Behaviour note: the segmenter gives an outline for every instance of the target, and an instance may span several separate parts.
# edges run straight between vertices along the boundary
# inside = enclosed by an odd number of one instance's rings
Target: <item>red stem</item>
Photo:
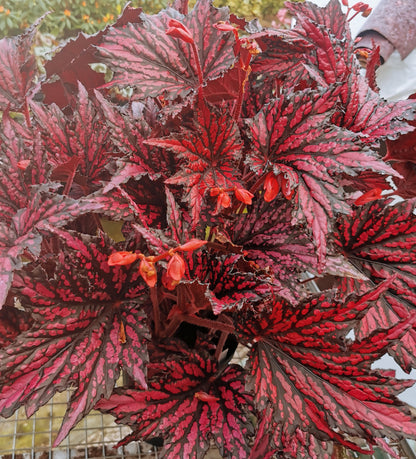
[[[193,42],[191,45],[196,63],[197,68],[197,72],[199,83],[201,89],[202,91],[203,79],[203,75],[201,66],[199,56],[198,50],[195,43]]]
[[[154,338],[158,338],[160,334],[160,313],[156,287],[150,287],[150,295],[153,307],[153,311],[154,331]]]
[[[28,128],[30,128],[32,127],[28,103],[27,102],[27,98],[25,99],[24,108],[24,114],[26,122]]]
[[[244,93],[245,93],[245,87],[248,80],[248,78],[251,72],[250,62],[251,60],[251,54],[249,53],[243,67],[242,68],[246,71],[245,76],[243,81],[240,87],[238,97],[233,113],[233,118],[237,121],[239,118],[241,111]]]

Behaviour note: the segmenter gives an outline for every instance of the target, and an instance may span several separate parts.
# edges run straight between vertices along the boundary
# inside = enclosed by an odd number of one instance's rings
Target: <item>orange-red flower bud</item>
[[[121,265],[127,265],[131,264],[137,260],[138,256],[139,255],[132,252],[126,251],[120,251],[114,253],[109,256],[108,261],[108,265],[110,266]]]
[[[369,7],[368,3],[358,2],[352,6],[353,11],[362,12],[366,11]]]
[[[189,33],[189,29],[183,24],[179,21],[173,18],[170,18],[168,22],[168,26],[171,28],[178,28],[183,30]]]
[[[141,261],[139,268],[139,271],[144,280],[149,287],[153,287],[156,285],[157,279],[157,271],[154,263],[147,261],[144,257]]]
[[[218,209],[222,208],[220,207],[227,208],[231,206],[231,199],[228,193],[224,192],[222,192],[218,195],[217,202],[217,209]]]
[[[221,191],[221,189],[217,187],[214,187],[210,189],[210,196],[217,196]]]
[[[206,244],[208,242],[205,240],[201,240],[192,238],[189,242],[188,242],[178,247],[177,249],[183,251],[191,251],[196,250]]]
[[[29,166],[30,162],[30,160],[21,160],[17,162],[17,167],[22,170],[24,170]]]
[[[182,278],[184,276],[186,267],[184,259],[178,254],[174,253],[168,263],[167,270],[167,275],[173,279],[174,280],[179,282]]]
[[[264,200],[267,202],[273,201],[279,192],[280,188],[280,186],[277,177],[275,176],[273,172],[270,172],[266,177],[264,184]]]
[[[355,200],[354,204],[358,206],[368,203],[381,198],[382,197],[381,192],[382,194],[382,190],[379,188],[375,188],[371,190],[370,190]]]
[[[347,7],[348,7],[348,0],[342,0],[342,4]]]
[[[194,394],[194,397],[204,402],[211,403],[209,402],[214,402],[219,400],[219,398],[209,394],[203,391],[199,391]]]
[[[170,27],[166,30],[166,34],[173,37],[178,38],[188,43],[194,43],[194,40],[189,31],[187,31],[183,26],[182,28],[176,27]]]
[[[247,190],[243,188],[235,188],[235,190],[234,190],[236,198],[240,201],[246,204],[250,204],[252,203],[252,199],[254,196],[252,193]]]

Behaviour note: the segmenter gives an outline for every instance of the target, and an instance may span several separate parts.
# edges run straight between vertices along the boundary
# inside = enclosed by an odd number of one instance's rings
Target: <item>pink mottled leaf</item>
[[[223,457],[248,458],[250,438],[254,431],[250,415],[252,408],[252,397],[244,389],[244,372],[239,365],[231,365],[221,372],[216,362],[208,357],[205,352],[198,353],[181,348],[176,356],[171,354],[163,362],[151,363],[150,368],[156,369],[156,374],[149,378],[149,390],[131,389],[116,389],[108,400],[101,400],[95,407],[104,412],[113,414],[119,423],[127,423],[134,431],[118,444],[123,444],[136,440],[162,436],[164,444],[160,454],[166,459],[185,458],[204,458],[209,448],[212,439]]]
[[[35,77],[38,73],[38,70],[35,56],[31,51],[33,44],[38,23],[35,23],[26,33],[17,37],[6,37],[0,40],[0,109],[5,110],[9,109],[16,110],[20,109],[27,99],[31,98],[33,90],[36,86]]]
[[[354,266],[369,277],[369,282],[361,284],[343,280],[343,291],[364,290],[378,284],[392,275],[396,276],[392,285],[381,300],[371,308],[356,332],[358,337],[363,337],[380,328],[391,326],[399,321],[414,315],[414,310],[416,306],[416,271],[415,267],[416,259],[416,229],[415,204],[414,200],[405,201],[393,205],[387,200],[378,200],[355,208],[350,218],[339,218],[334,236],[337,245],[342,248],[345,255]],[[416,362],[413,351],[416,344],[416,331],[414,327],[398,344],[389,351],[403,368],[407,371],[416,366]]]
[[[254,344],[250,356],[250,372],[249,386],[254,391],[256,407],[266,416],[268,407],[272,408],[274,422],[268,431],[273,434],[276,449],[295,449],[290,457],[296,457],[303,448],[307,450],[315,442],[335,441],[356,450],[361,450],[350,438],[356,436],[367,440],[370,447],[378,437],[400,438],[404,435],[415,436],[416,430],[413,417],[408,408],[395,397],[415,382],[395,380],[391,375],[371,369],[371,364],[381,356],[389,346],[402,336],[412,325],[416,318],[406,320],[384,331],[377,331],[362,341],[353,342],[346,340],[346,335],[359,320],[375,299],[392,284],[392,279],[361,297],[350,296],[343,302],[334,301],[331,294],[321,294],[304,301],[296,308],[279,298],[259,312],[248,306],[235,312],[236,326],[240,333]]]
[[[0,351],[0,413],[7,418],[23,404],[29,416],[48,401],[57,391],[64,391],[70,384],[75,387],[60,431],[54,443],[59,444],[74,425],[89,412],[102,395],[109,396],[119,376],[121,366],[135,380],[145,386],[145,365],[147,361],[146,341],[148,337],[146,317],[141,308],[147,297],[145,286],[137,270],[129,271],[120,267],[110,267],[107,262],[109,254],[114,250],[104,237],[78,239],[69,233],[61,234],[68,248],[53,260],[46,256],[37,263],[23,268],[15,273],[12,292],[33,320],[32,326],[18,335],[14,342]],[[129,289],[124,289],[124,282],[128,283]]]
[[[301,294],[296,274],[307,270],[313,272],[317,270],[317,260],[312,242],[301,228],[291,224],[292,216],[292,206],[290,201],[277,199],[267,204],[261,196],[247,209],[247,213],[240,215],[233,225],[233,232],[232,239],[235,244],[243,246],[246,259],[254,261],[257,265],[275,276],[274,284],[282,286],[279,294],[294,302],[298,301]]]
[[[216,22],[228,20],[229,16],[226,8],[215,9],[209,1],[198,1],[192,11],[185,16],[172,9],[167,9],[155,16],[141,15],[142,24],[128,24],[120,29],[110,29],[98,50],[102,59],[113,71],[115,75],[110,85],[134,86],[139,97],[155,97],[163,94],[166,99],[172,100],[179,96],[184,97],[199,87],[198,73],[191,45],[177,38],[167,35],[168,23],[171,18],[178,20],[189,30],[197,48],[204,82],[218,77],[233,65],[235,58],[232,46],[234,41],[233,35],[224,33],[212,27]]]
[[[169,149],[178,155],[182,160],[182,166],[176,174],[166,180],[165,183],[184,186],[186,190],[186,198],[192,210],[192,218],[194,228],[198,222],[202,204],[207,191],[213,188],[233,190],[240,183],[238,177],[238,170],[235,166],[241,155],[242,147],[239,130],[237,125],[226,110],[211,110],[203,103],[199,108],[194,124],[194,129],[182,129],[180,133],[166,138],[159,139],[155,138],[147,140],[146,144]]]
[[[87,188],[97,184],[104,178],[105,167],[114,151],[110,137],[110,129],[107,125],[104,115],[97,101],[89,96],[85,88],[79,83],[77,103],[72,115],[65,115],[57,105],[48,106],[32,102],[31,107],[43,139],[43,148],[47,153],[49,161],[56,166],[66,163],[74,157],[79,158],[78,173],[84,180],[83,185]]]
[[[283,96],[263,108],[255,117],[247,121],[253,148],[252,154],[246,158],[247,164],[260,175],[271,171],[277,176],[281,174],[284,178],[295,177],[291,187],[297,197],[298,209],[296,218],[306,220],[312,232],[317,249],[319,260],[322,264],[326,253],[326,237],[331,228],[331,220],[336,213],[348,213],[348,205],[343,199],[341,187],[335,174],[356,175],[358,171],[370,169],[379,173],[396,175],[395,171],[380,159],[370,150],[362,148],[355,135],[337,128],[328,122],[337,99],[336,92],[330,91],[321,92],[307,90]]]

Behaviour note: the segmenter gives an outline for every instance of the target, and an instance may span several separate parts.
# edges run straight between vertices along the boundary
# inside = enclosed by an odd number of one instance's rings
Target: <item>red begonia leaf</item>
[[[15,273],[12,293],[34,320],[31,328],[19,334],[13,343],[0,351],[0,413],[7,417],[23,404],[29,416],[45,403],[58,391],[63,391],[70,385],[77,387],[70,399],[61,429],[54,444],[60,443],[74,425],[89,412],[102,395],[109,397],[119,376],[121,367],[140,384],[145,385],[145,365],[147,361],[146,342],[148,335],[145,316],[140,307],[147,299],[146,289],[138,271],[108,266],[108,257],[115,249],[102,237],[80,239],[66,232],[67,249],[52,260],[46,255],[35,267],[31,265]]]
[[[36,86],[35,78],[38,73],[38,69],[35,56],[31,51],[34,41],[35,35],[39,21],[18,37],[6,37],[0,40],[0,110],[4,111],[8,109],[15,110],[19,110],[28,98],[29,100]]]
[[[217,9],[213,7],[210,1],[199,0],[192,11],[186,17],[171,8],[153,16],[141,14],[142,24],[128,24],[121,29],[110,29],[98,50],[101,58],[115,73],[110,85],[134,86],[138,97],[156,97],[163,94],[166,99],[171,100],[186,96],[200,86],[195,58],[190,44],[166,34],[169,20],[173,17],[190,30],[198,52],[204,82],[218,77],[232,66],[235,60],[233,49],[234,38],[232,34],[225,34],[212,26],[219,21],[227,21],[229,17],[228,10],[224,8]]]
[[[401,134],[408,133],[414,129],[406,120],[413,119],[416,106],[415,101],[401,101],[389,102],[385,101],[375,92],[369,88],[368,84],[362,76],[357,73],[352,74],[347,82],[343,85],[344,89],[341,93],[342,109],[336,115],[333,120],[336,124],[352,131],[361,134],[363,142],[370,143],[387,138],[395,138]]]
[[[305,219],[311,229],[318,252],[318,259],[322,264],[326,253],[326,237],[331,228],[331,220],[336,212],[348,213],[348,207],[342,196],[342,189],[334,174],[356,175],[358,171],[369,169],[384,174],[397,174],[394,170],[380,159],[371,151],[363,148],[357,141],[356,136],[328,124],[328,117],[338,97],[331,91],[322,92],[307,90],[282,96],[262,109],[254,118],[247,120],[252,141],[253,151],[245,161],[259,174],[267,173],[271,169],[276,175],[295,176],[299,183],[296,190],[296,183],[293,183],[299,208],[297,217]]]
[[[269,78],[276,78],[283,83],[287,82],[294,87],[302,80],[308,76],[307,71],[303,64],[305,52],[307,53],[311,45],[301,37],[292,31],[278,30],[267,30],[253,35],[263,50],[253,61],[251,65],[254,73],[264,75]]]
[[[245,391],[244,371],[239,365],[230,365],[220,373],[216,361],[209,358],[207,354],[183,349],[175,355],[170,354],[168,359],[154,365],[158,372],[148,380],[149,390],[116,389],[109,400],[100,400],[95,408],[118,417],[116,422],[129,424],[134,432],[119,443],[124,444],[134,440],[162,437],[165,442],[159,455],[166,459],[204,458],[213,440],[223,457],[249,458],[249,441],[255,431],[249,414],[252,410],[252,396]]]
[[[201,104],[197,113],[193,130],[183,128],[180,132],[169,137],[159,139],[155,138],[147,140],[147,144],[169,149],[178,155],[182,160],[182,166],[175,175],[167,179],[164,183],[184,186],[186,190],[186,196],[192,216],[193,226],[197,225],[204,197],[210,188],[234,189],[238,184],[241,188],[238,176],[237,162],[241,155],[242,144],[237,124],[226,110],[209,109],[205,104]]]
[[[322,87],[327,87],[332,84],[339,84],[339,96],[341,104],[337,109],[332,121],[338,125],[360,134],[363,141],[370,143],[388,136],[396,136],[402,133],[409,132],[409,127],[403,119],[409,119],[413,118],[414,104],[407,101],[403,101],[391,103],[385,101],[375,92],[371,89],[364,76],[360,75],[360,67],[355,57],[351,35],[344,16],[341,11],[339,2],[333,0],[323,9],[313,6],[294,3],[288,5],[289,9],[297,18],[297,24],[294,33],[311,46],[301,59],[294,60],[308,71],[309,75]],[[282,67],[282,76],[286,71]],[[290,87],[294,88],[291,80]]]
[[[0,128],[0,153],[1,157],[0,166],[0,217],[2,221],[10,223],[17,210],[27,206],[30,196],[30,186],[40,184],[46,182],[51,168],[48,164],[46,155],[42,149],[39,138],[33,136],[31,131],[11,118],[7,112],[4,111]],[[30,161],[25,169],[19,167],[22,161]]]
[[[104,177],[105,167],[111,157],[113,150],[110,135],[110,129],[107,125],[105,117],[97,101],[90,97],[84,87],[79,83],[77,103],[72,115],[66,115],[55,105],[47,106],[32,102],[31,106],[40,130],[42,134],[43,146],[48,155],[49,161],[56,166],[67,162],[75,156],[79,158],[79,174],[86,178],[88,186],[99,183]]]
[[[25,311],[18,309],[15,307],[7,306],[5,305],[0,311],[0,349],[5,347],[13,342],[14,339],[21,333],[27,331],[31,327],[33,320],[30,314]]]
[[[239,262],[241,259],[241,255],[214,255],[204,251],[199,251],[187,260],[188,267],[191,279],[197,279],[204,284],[208,284],[210,289],[207,295],[211,304],[214,314],[218,314],[232,308],[237,308],[248,301],[253,304],[258,303],[273,291],[273,287],[268,277],[264,275],[262,276],[249,271],[249,267],[245,266],[246,271],[240,269]]]
[[[377,331],[364,340],[355,342],[346,340],[347,334],[373,301],[391,284],[391,280],[361,297],[350,296],[343,302],[334,301],[331,293],[315,295],[295,308],[283,299],[275,299],[271,305],[266,305],[260,313],[249,306],[235,311],[235,325],[242,338],[254,343],[249,358],[250,377],[249,386],[255,392],[255,404],[260,411],[265,411],[270,405],[278,431],[273,431],[278,449],[288,449],[291,443],[296,448],[289,457],[298,457],[298,448],[293,443],[297,440],[300,448],[307,448],[313,436],[317,442],[335,441],[357,450],[361,449],[350,440],[354,436],[366,439],[371,447],[377,438],[389,437],[399,439],[405,436],[416,437],[416,430],[410,410],[395,397],[415,382],[395,380],[391,375],[371,369],[371,364],[384,354],[387,348],[405,333],[415,319],[405,321],[384,331]]]
[[[350,37],[350,32],[348,23],[345,16],[342,11],[340,2],[337,0],[330,0],[325,7],[320,7],[312,2],[304,3],[293,3],[289,4],[289,9],[292,14],[296,16],[301,16],[303,20],[301,25],[305,19],[313,23],[319,24],[323,26],[337,39],[343,39],[346,37]]]
[[[153,181],[160,177],[167,178],[172,169],[172,164],[175,164],[173,156],[170,152],[158,150],[155,148],[145,144],[145,139],[150,136],[151,128],[143,119],[134,120],[131,113],[126,116],[122,114],[118,108],[106,100],[100,93],[96,92],[95,95],[105,116],[107,125],[111,128],[110,131],[111,140],[121,156],[117,161],[117,172],[113,174],[109,183],[105,186],[103,191],[107,192],[114,187],[127,182],[130,179],[139,179],[147,174]],[[145,105],[142,110],[147,110]]]
[[[312,272],[317,271],[317,260],[312,242],[302,228],[291,224],[292,216],[292,206],[290,201],[278,199],[268,203],[261,196],[248,208],[246,213],[240,215],[233,225],[232,242],[243,247],[245,258],[253,261],[261,268],[265,269],[275,276],[274,284],[282,286],[279,294],[295,303],[303,292],[299,289],[296,273],[308,271]]]
[[[415,204],[414,200],[404,201],[393,205],[387,200],[377,200],[362,206],[356,207],[352,215],[338,220],[334,236],[335,241],[352,264],[367,275],[371,282],[360,286],[355,283],[343,281],[343,290],[348,292],[351,288],[358,289],[365,289],[381,282],[393,275],[397,276],[382,300],[372,307],[356,331],[358,337],[364,337],[375,330],[393,325],[399,321],[413,315],[416,304],[416,229]],[[412,367],[416,367],[416,360],[414,356],[414,347],[416,343],[416,327],[406,335],[397,346],[389,351],[402,367],[407,371]]]

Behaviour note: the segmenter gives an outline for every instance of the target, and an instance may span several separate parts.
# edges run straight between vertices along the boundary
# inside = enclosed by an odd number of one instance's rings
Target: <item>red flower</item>
[[[136,261],[139,255],[132,252],[126,251],[120,251],[114,253],[109,256],[108,261],[108,265],[110,266],[121,265],[129,265]]]
[[[24,170],[29,166],[30,162],[30,160],[22,160],[17,162],[17,167],[22,170]]]
[[[242,202],[246,204],[250,204],[252,203],[252,199],[254,196],[252,193],[247,190],[243,188],[235,188],[234,192],[237,199]]]
[[[139,271],[144,280],[149,287],[153,287],[156,285],[157,279],[157,271],[153,262],[150,262],[143,258],[140,264]]]
[[[354,11],[361,12],[365,12],[369,7],[369,5],[365,3],[361,2],[358,2],[352,6],[352,8]]]
[[[167,275],[173,279],[174,280],[179,282],[181,280],[185,273],[186,265],[185,267],[185,262],[182,257],[178,254],[174,253],[168,263],[167,270]]]
[[[230,207],[231,205],[231,199],[228,193],[224,192],[222,192],[218,195],[217,202],[217,209],[219,210],[221,207],[226,208]]]
[[[173,37],[178,38],[188,43],[194,43],[194,39],[191,35],[191,33],[183,24],[178,21],[174,19],[170,19],[168,23],[169,27],[166,31],[166,34]]]
[[[264,184],[264,191],[265,189],[264,197],[264,201],[269,202],[275,199],[275,198],[279,192],[280,188],[279,183],[277,178],[272,171],[266,177]]]
[[[239,38],[237,28],[228,23],[221,21],[213,25],[214,28],[221,31],[233,32],[234,35],[236,40],[238,41]]]
[[[371,190],[370,190],[355,200],[354,204],[358,206],[368,203],[381,198],[382,196],[381,197],[382,190],[379,188],[375,188]]]
[[[178,247],[177,250],[186,251],[192,251],[197,249],[201,247],[207,243],[207,241],[193,238],[188,242]]]

